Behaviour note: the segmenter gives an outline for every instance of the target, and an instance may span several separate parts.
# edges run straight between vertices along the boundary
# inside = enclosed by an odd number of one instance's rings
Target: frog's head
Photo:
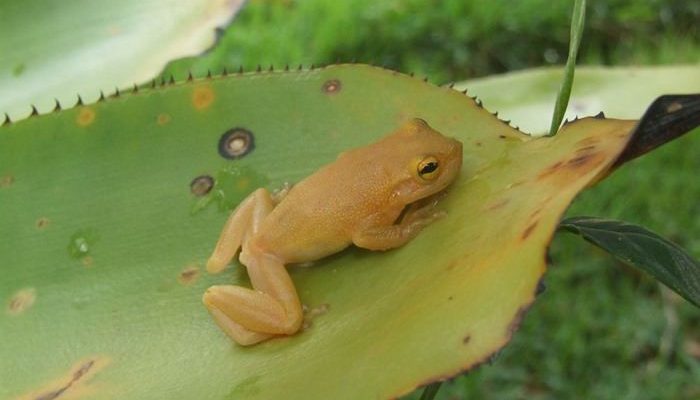
[[[405,124],[387,139],[392,142],[396,161],[395,166],[401,170],[397,173],[401,178],[396,182],[397,186],[394,191],[394,195],[399,197],[399,201],[408,204],[430,196],[441,191],[454,181],[461,170],[462,162],[462,143],[457,140],[445,136],[430,127],[427,122],[421,119],[415,118]]]

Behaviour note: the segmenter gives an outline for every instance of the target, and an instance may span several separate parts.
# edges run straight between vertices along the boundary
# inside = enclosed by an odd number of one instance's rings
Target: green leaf
[[[572,217],[564,220],[560,225],[560,229],[580,235],[586,240],[603,249],[619,260],[629,265],[642,269],[695,305],[700,307],[700,263],[692,258],[685,250],[672,242],[642,227],[622,221],[604,219],[593,217]]]
[[[669,93],[700,93],[700,65],[677,65],[673,66],[617,67],[582,66],[576,67],[576,84],[573,88],[570,103],[565,116],[569,121],[579,117],[596,115],[603,110],[608,118],[631,119],[640,119],[649,105],[659,96]],[[551,122],[551,105],[564,74],[563,68],[537,68],[471,80],[459,83],[455,87],[461,90],[468,89],[470,95],[478,97],[488,108],[499,111],[501,119],[512,120],[512,124],[534,134],[546,134]]]
[[[423,385],[443,380],[481,364],[507,344],[536,295],[536,288],[545,268],[546,249],[565,209],[582,189],[605,175],[633,137],[635,121],[586,118],[564,126],[558,136],[534,138],[511,128],[459,92],[377,67],[342,65],[322,69],[230,75],[141,90],[93,104],[0,126],[0,290],[5,308],[0,314],[0,376],[11,377],[0,385],[0,398],[39,397],[63,390],[75,397],[149,399],[156,393],[163,398],[260,399],[298,397],[328,399],[397,397]],[[309,307],[310,326],[299,334],[247,348],[237,346],[215,326],[201,302],[202,293],[212,284],[248,284],[240,264],[220,275],[206,276],[203,266],[232,207],[258,186],[273,189],[302,179],[347,149],[374,142],[414,116],[423,118],[436,129],[463,142],[465,155],[461,174],[440,206],[448,213],[404,247],[383,253],[351,248],[308,267],[289,269],[303,303]],[[220,137],[234,130],[252,133],[250,152],[236,159],[223,158],[219,151]]]
[[[585,16],[586,0],[576,0],[574,6],[572,17],[568,58],[564,70],[564,76],[559,93],[556,100],[549,132],[549,135],[555,135],[559,129],[568,105],[569,100],[573,84],[576,61],[578,50],[584,27]]]
[[[14,120],[26,117],[32,112],[32,104],[41,112],[49,112],[55,107],[55,98],[65,106],[74,106],[80,94],[84,102],[92,102],[98,99],[101,90],[107,95],[153,78],[173,59],[202,52],[214,43],[216,28],[226,24],[242,4],[242,0],[223,1],[131,0],[117,1],[73,0],[54,2],[28,0],[0,2],[0,106],[0,115],[6,113]]]

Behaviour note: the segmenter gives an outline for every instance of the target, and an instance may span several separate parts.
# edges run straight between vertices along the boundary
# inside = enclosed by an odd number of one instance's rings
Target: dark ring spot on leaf
[[[471,341],[471,335],[467,334],[463,339],[462,342],[465,346],[466,345]]]
[[[235,159],[240,158],[252,151],[254,148],[254,138],[251,132],[243,128],[233,128],[222,135],[219,141],[218,148],[219,154],[226,159]]]
[[[198,197],[204,196],[210,192],[214,185],[214,180],[211,176],[207,175],[203,175],[195,178],[191,181],[190,185],[190,189],[191,193]]]
[[[325,82],[324,83],[322,88],[324,93],[331,94],[339,92],[341,89],[341,82],[337,79],[332,79]]]

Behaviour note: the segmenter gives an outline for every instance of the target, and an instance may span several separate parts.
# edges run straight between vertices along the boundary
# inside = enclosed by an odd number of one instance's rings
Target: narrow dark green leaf
[[[621,261],[625,263],[644,270],[692,303],[700,308],[700,263],[692,258],[684,249],[664,238],[642,227],[622,221],[604,219],[593,217],[574,217],[563,220],[559,228],[569,232],[581,235],[584,239],[607,251]]]
[[[564,71],[564,77],[556,101],[549,133],[550,136],[555,135],[561,124],[567,108],[573,84],[575,66],[578,50],[584,27],[585,16],[586,0],[576,0],[573,9],[571,26],[569,50],[568,56]]]
[[[426,386],[420,398],[420,400],[433,400],[437,394],[442,384],[443,383],[438,381],[430,384]]]

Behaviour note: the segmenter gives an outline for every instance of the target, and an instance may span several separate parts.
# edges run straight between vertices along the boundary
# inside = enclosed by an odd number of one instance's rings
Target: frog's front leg
[[[257,190],[243,200],[230,215],[225,224],[221,234],[213,252],[208,260],[206,267],[209,273],[220,273],[233,258],[245,239],[253,234],[257,231],[262,220],[271,212],[275,205],[268,191],[262,188]]]
[[[254,344],[267,339],[275,335],[296,333],[301,325],[303,315],[300,302],[293,283],[282,261],[264,251],[251,240],[264,218],[274,207],[274,203],[269,193],[263,189],[259,189],[243,202],[228,220],[219,242],[208,264],[217,267],[225,258],[234,255],[242,240],[240,260],[246,267],[254,290],[232,285],[213,286],[208,289],[203,298],[205,304],[220,327],[237,342],[242,345]],[[226,237],[238,240],[232,244],[225,243]]]
[[[375,218],[371,217],[366,222],[364,227],[360,229],[353,235],[352,240],[355,245],[359,247],[371,250],[387,250],[393,248],[399,247],[416,237],[423,228],[436,220],[445,216],[446,212],[436,209],[437,201],[431,201],[426,204],[422,204],[418,207],[409,206],[403,218],[397,224],[383,225],[374,222]],[[382,219],[379,215],[375,219]]]

